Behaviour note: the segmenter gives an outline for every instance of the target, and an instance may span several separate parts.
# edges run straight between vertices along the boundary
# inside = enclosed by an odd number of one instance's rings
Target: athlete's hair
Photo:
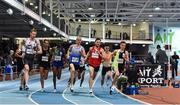
[[[44,39],[43,42],[44,44],[46,41],[50,42],[46,39]]]
[[[101,40],[100,38],[96,38],[95,41],[96,42],[98,40],[102,41]]]
[[[34,28],[33,27],[30,31],[32,34],[32,32],[36,32],[38,31]]]
[[[120,44],[124,44],[122,43],[126,44],[126,42],[125,41],[121,41]]]

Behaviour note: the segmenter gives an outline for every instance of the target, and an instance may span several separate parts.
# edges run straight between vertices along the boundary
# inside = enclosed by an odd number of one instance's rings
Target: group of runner
[[[114,52],[110,52],[110,48],[109,46],[105,44],[104,48],[101,47],[101,39],[97,38],[96,38],[94,46],[90,47],[89,52],[88,50],[87,54],[84,48],[81,44],[81,37],[77,36],[75,44],[70,45],[69,50],[68,48],[67,55],[65,49],[60,45],[58,45],[52,48],[50,48],[49,41],[44,39],[42,47],[40,41],[36,39],[37,30],[33,29],[30,32],[30,37],[24,40],[24,44],[21,44],[16,52],[16,56],[17,55],[23,59],[23,62],[24,66],[21,74],[22,77],[20,86],[20,90],[24,89],[27,90],[29,89],[28,82],[29,76],[29,72],[32,68],[34,56],[39,55],[40,55],[40,61],[39,65],[40,69],[40,73],[41,91],[45,91],[44,88],[44,82],[48,77],[48,72],[51,68],[52,65],[53,76],[54,92],[56,92],[56,79],[60,79],[61,77],[62,68],[63,68],[66,62],[64,61],[69,61],[69,65],[70,75],[69,83],[70,91],[74,93],[74,86],[76,79],[76,78],[81,79],[80,86],[81,87],[84,80],[85,68],[85,63],[87,63],[89,67],[89,93],[92,94],[93,92],[93,86],[94,80],[100,68],[101,64],[103,65],[102,70],[101,86],[103,87],[104,83],[105,75],[107,75],[107,79],[110,80],[112,84],[110,89],[110,93],[111,95],[114,90],[115,84],[119,76],[123,73],[125,67],[125,62],[129,62],[128,52],[124,49],[126,48],[126,44],[124,41],[120,42],[120,49],[114,50]],[[114,74],[113,76],[111,75]]]

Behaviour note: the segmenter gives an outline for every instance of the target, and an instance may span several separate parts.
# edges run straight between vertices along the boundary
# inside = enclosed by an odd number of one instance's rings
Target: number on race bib
[[[61,56],[55,56],[55,61],[61,61]]]
[[[123,64],[124,60],[125,59],[118,59],[118,63],[121,64]]]
[[[28,54],[33,54],[33,49],[27,49],[26,52]]]
[[[72,57],[72,62],[75,62],[73,63],[78,62],[79,62],[79,58],[75,57]]]
[[[92,53],[92,58],[99,58],[99,54],[97,53]]]
[[[42,56],[42,61],[46,61],[47,63],[48,59],[48,56]]]

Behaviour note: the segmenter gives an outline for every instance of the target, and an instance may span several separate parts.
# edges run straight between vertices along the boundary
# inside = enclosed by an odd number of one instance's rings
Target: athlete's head
[[[44,47],[49,47],[49,42],[46,38],[43,42]]]
[[[81,37],[79,36],[77,36],[76,40],[76,44],[80,45],[81,43]]]
[[[32,28],[30,32],[30,36],[33,40],[35,38],[37,34],[37,30],[34,28],[33,29]]]
[[[95,42],[95,46],[98,47],[100,47],[101,43],[101,39],[100,38],[96,38]]]
[[[105,52],[111,51],[110,50],[110,48],[108,44],[105,44],[104,47]]]
[[[125,50],[126,46],[126,42],[125,41],[121,41],[120,44],[120,49]]]

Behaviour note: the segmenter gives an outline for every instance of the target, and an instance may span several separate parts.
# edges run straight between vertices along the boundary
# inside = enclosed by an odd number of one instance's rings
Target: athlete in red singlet
[[[100,47],[101,43],[100,37],[99,39],[98,37],[95,41],[95,46],[91,47],[87,55],[86,59],[88,59],[89,67],[89,75],[90,73],[89,86],[90,88],[89,93],[92,94],[93,92],[92,88],[93,88],[92,86],[97,73],[99,70],[100,65],[102,60],[102,55],[104,52],[103,48]]]

